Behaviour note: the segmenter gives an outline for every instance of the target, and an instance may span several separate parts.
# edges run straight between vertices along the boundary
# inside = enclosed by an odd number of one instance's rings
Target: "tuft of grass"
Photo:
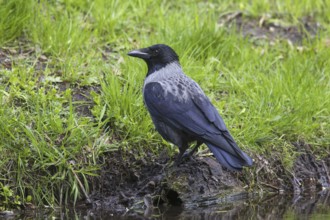
[[[36,204],[62,204],[77,200],[80,195],[80,188],[74,174],[78,175],[83,179],[87,176],[94,175],[98,167],[89,149],[93,144],[97,135],[98,131],[94,129],[90,119],[77,117],[72,102],[72,91],[69,89],[62,94],[55,88],[50,88],[46,85],[40,87],[37,81],[34,77],[21,74],[26,74],[26,70],[21,68],[11,70],[8,76],[8,85],[10,89],[2,95],[1,122],[1,126],[0,130],[1,136],[1,180],[19,194],[23,202],[28,195],[34,197]],[[86,181],[84,188],[89,188]],[[20,81],[24,76],[26,81]]]
[[[34,0],[19,0],[15,1],[7,0],[2,0],[0,3],[0,15],[1,13],[0,22],[0,46],[4,46],[9,42],[13,41],[19,37],[24,33],[31,18],[31,12],[33,8],[34,4]]]
[[[329,153],[330,139],[330,109],[329,30],[329,4],[325,1],[248,1],[244,0],[219,2],[195,1],[140,1],[97,0],[93,1],[73,0],[59,1],[5,0],[0,2],[0,110],[0,199],[16,201],[12,205],[27,202],[37,204],[60,205],[74,202],[85,197],[84,192],[93,189],[93,179],[102,167],[101,156],[120,147],[127,149],[138,148],[142,154],[148,149],[156,153],[163,147],[176,150],[166,145],[155,131],[149,116],[144,106],[141,91],[146,71],[144,62],[125,56],[128,50],[163,42],[173,47],[180,56],[182,66],[186,74],[198,82],[219,110],[231,132],[241,147],[250,154],[277,155],[287,167],[291,167],[297,153],[292,144],[299,141],[309,143],[317,156],[321,157]],[[234,11],[241,11],[250,16],[257,18],[273,15],[279,22],[298,25],[302,18],[310,17],[322,26],[316,38],[307,39],[298,47],[280,39],[272,45],[264,41],[259,43],[242,37],[239,32],[220,26],[219,19],[222,15]],[[93,104],[88,115],[83,115],[78,106],[91,105],[90,98]],[[91,91],[83,93],[84,88],[98,88]]]
[[[119,72],[116,73],[112,72],[104,72],[104,78],[101,82],[102,94],[103,97],[100,101],[99,106],[103,110],[94,108],[95,115],[104,114],[110,132],[116,137],[120,137],[120,145],[126,147],[138,146],[141,151],[145,148],[155,146],[159,143],[154,137],[153,126],[149,116],[143,104],[143,100],[141,94],[141,90],[144,76],[134,71],[134,65],[130,65],[128,69],[126,65],[122,65]]]

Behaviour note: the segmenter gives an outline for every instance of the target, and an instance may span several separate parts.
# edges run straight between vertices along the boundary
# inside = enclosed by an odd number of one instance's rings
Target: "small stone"
[[[8,52],[12,55],[17,54],[17,50],[16,50],[12,48],[8,49]]]
[[[5,210],[4,211],[0,211],[0,216],[10,216],[14,215],[14,212],[13,211]]]
[[[38,59],[39,61],[44,62],[48,60],[48,59],[45,55],[41,55]]]
[[[154,181],[149,181],[151,182],[148,182],[147,186],[151,188],[154,188],[156,184],[155,183]]]

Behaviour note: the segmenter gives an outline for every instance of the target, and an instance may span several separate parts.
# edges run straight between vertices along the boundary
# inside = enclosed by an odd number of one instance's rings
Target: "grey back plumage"
[[[197,83],[183,73],[181,66],[178,62],[173,62],[147,76],[144,81],[143,92],[145,87],[149,83],[156,82],[160,84],[165,91],[166,95],[169,94],[178,99],[178,101],[183,102],[187,101],[193,94],[199,94],[205,96],[202,90]]]

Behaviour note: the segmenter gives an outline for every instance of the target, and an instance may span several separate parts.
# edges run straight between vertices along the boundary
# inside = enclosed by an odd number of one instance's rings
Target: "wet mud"
[[[58,219],[119,219],[123,220],[134,219],[177,219],[184,220],[193,219],[197,220],[208,219],[263,219],[330,219],[330,191],[324,189],[323,191],[306,195],[260,195],[238,196],[229,200],[219,201],[214,204],[208,204],[204,206],[196,207],[192,209],[181,206],[166,206],[162,205],[156,208],[151,208],[128,210],[124,213],[120,215],[116,214],[112,210],[92,207],[83,207],[56,209],[40,209],[34,210],[16,211],[9,213],[4,212],[0,214],[0,219],[43,219],[47,218]]]
[[[104,160],[106,163],[103,167],[96,185],[100,188],[90,197],[94,205],[105,206],[123,213],[128,209],[157,206],[164,204],[190,207],[202,202],[207,198],[228,195],[241,192],[243,187],[246,186],[242,173],[227,172],[213,157],[205,156],[195,156],[187,159],[178,166],[174,166],[172,162],[174,159],[164,153],[157,157],[154,154],[144,158],[135,158],[138,153],[121,151],[117,151],[105,156]]]
[[[194,210],[209,206],[254,198],[258,193],[277,195],[283,194],[297,196],[315,194],[329,187],[330,181],[328,174],[330,166],[330,156],[321,160],[315,158],[308,149],[308,145],[300,143],[295,143],[301,151],[294,164],[294,168],[290,171],[278,160],[266,160],[260,155],[255,158],[254,168],[248,168],[241,172],[234,172],[222,167],[212,155],[195,155],[184,161],[177,168],[172,162],[176,158],[171,158],[164,152],[158,156],[150,154],[146,157],[138,158],[138,152],[120,150],[104,156],[103,160],[105,163],[98,179],[93,181],[94,190],[89,199],[89,205],[97,209],[110,210],[116,215],[124,215],[151,210],[162,207],[180,207],[186,210]]]

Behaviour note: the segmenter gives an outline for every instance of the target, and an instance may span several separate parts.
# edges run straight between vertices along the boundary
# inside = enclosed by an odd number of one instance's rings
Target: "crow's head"
[[[178,56],[172,48],[166,45],[162,44],[157,44],[149,47],[131,51],[127,54],[130,56],[137,57],[142,59],[147,63],[148,67],[148,72],[149,74],[160,69],[173,62],[178,62],[179,60]]]

